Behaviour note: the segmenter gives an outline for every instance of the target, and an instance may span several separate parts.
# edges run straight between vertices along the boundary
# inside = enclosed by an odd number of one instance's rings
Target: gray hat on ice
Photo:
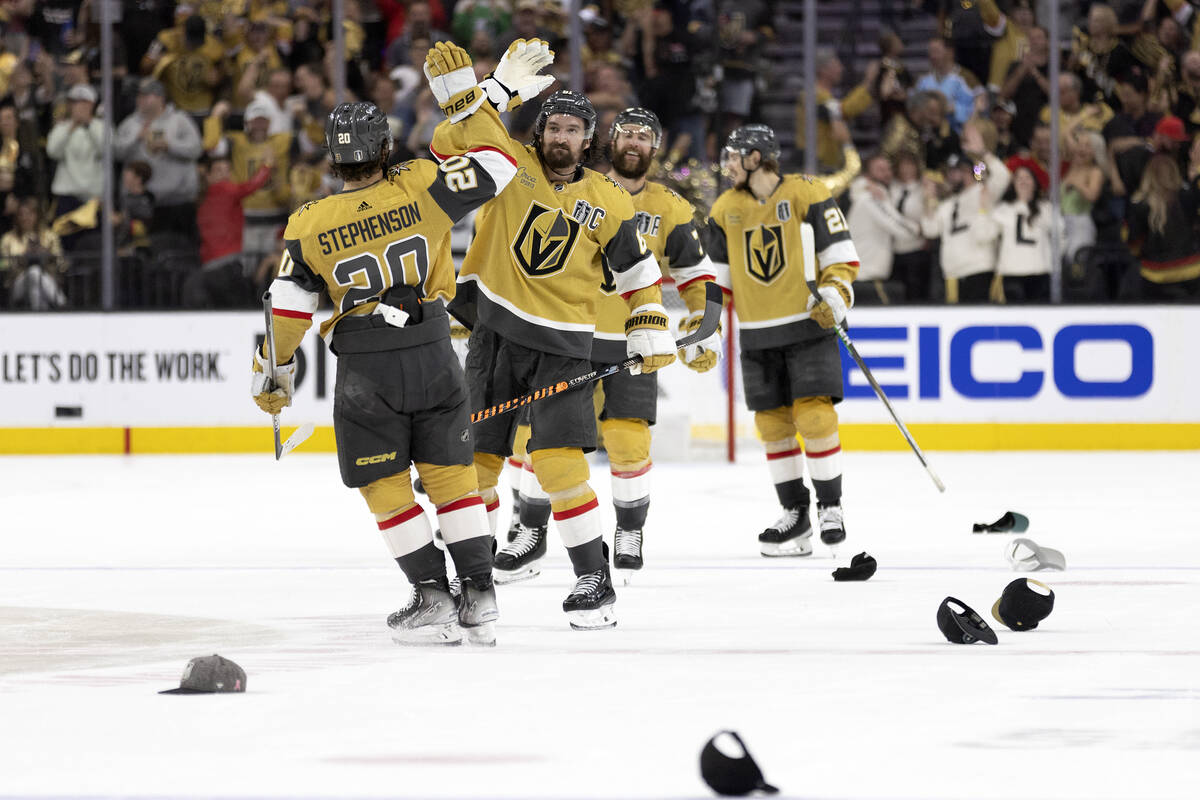
[[[246,688],[246,675],[243,669],[235,663],[218,655],[192,658],[184,669],[179,688],[158,692],[162,694],[187,694],[244,692]]]
[[[1040,546],[1028,538],[1017,538],[1005,545],[1005,556],[1014,571],[1032,571],[1055,570],[1061,571],[1066,569],[1065,555],[1060,551],[1050,548]]]

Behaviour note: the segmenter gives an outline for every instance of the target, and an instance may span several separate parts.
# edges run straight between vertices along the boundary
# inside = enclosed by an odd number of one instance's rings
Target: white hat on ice
[[[1040,546],[1028,538],[1017,538],[1005,545],[1005,556],[1014,571],[1032,571],[1055,570],[1061,571],[1066,569],[1065,555],[1060,551],[1050,548]]]

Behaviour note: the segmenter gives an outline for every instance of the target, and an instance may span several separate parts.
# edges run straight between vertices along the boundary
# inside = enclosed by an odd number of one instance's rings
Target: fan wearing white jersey
[[[992,283],[991,298],[993,302],[1006,303],[1048,302],[1050,298],[1050,275],[1052,264],[1052,216],[1049,203],[1044,198],[1036,178],[1029,168],[1020,165],[1013,173],[1011,183],[998,205],[989,209],[987,193],[983,194],[985,217],[999,242],[996,276]]]
[[[992,239],[990,222],[981,215],[981,196],[986,191],[992,201],[998,201],[1009,184],[1009,170],[995,155],[986,151],[981,134],[976,127],[968,122],[963,131],[963,153],[952,153],[947,159],[944,171],[949,195],[937,203],[936,185],[927,179],[926,194],[926,212],[922,220],[922,229],[925,236],[932,239],[940,238],[940,263],[945,282],[945,298],[947,303],[981,303],[987,301],[995,265],[995,249],[985,245]]]

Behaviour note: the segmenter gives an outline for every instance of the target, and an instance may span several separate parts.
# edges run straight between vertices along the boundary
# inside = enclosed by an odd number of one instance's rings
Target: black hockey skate
[[[451,595],[448,580],[443,577],[424,581],[412,587],[412,597],[405,607],[388,616],[387,623],[393,632],[392,640],[401,645],[439,645],[456,646],[462,643],[462,633],[459,628],[457,604]]]
[[[775,523],[759,535],[760,551],[764,557],[798,557],[812,555],[811,537],[812,529],[807,506],[784,508],[783,516]]]
[[[576,630],[591,630],[615,627],[617,623],[614,610],[616,594],[612,584],[608,567],[606,564],[602,569],[587,573],[578,577],[574,588],[563,602],[563,610],[567,613],[570,626]]]
[[[633,571],[641,570],[644,564],[642,553],[642,547],[643,533],[641,529],[631,530],[617,527],[614,536],[614,551],[613,565],[623,579],[624,585],[629,585]]]
[[[521,525],[516,537],[497,552],[494,558],[494,582],[501,585],[535,577],[540,573],[540,561],[546,555],[547,545],[547,527],[529,528]]]
[[[458,622],[469,643],[478,646],[496,646],[495,621],[499,618],[499,613],[493,579],[489,574],[461,579],[458,600]]]
[[[844,527],[842,506],[838,503],[833,505],[818,505],[818,520],[821,541],[836,552],[836,546],[845,540],[846,534]]]

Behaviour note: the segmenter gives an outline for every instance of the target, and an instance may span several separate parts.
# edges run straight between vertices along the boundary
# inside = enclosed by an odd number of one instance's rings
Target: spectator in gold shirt
[[[198,126],[207,117],[214,102],[214,91],[223,79],[222,64],[225,54],[220,42],[208,33],[204,17],[193,15],[185,20],[182,29],[174,28],[162,32],[148,51],[143,61],[143,66],[149,65],[153,74],[167,89],[169,99],[178,109],[190,115]]]

